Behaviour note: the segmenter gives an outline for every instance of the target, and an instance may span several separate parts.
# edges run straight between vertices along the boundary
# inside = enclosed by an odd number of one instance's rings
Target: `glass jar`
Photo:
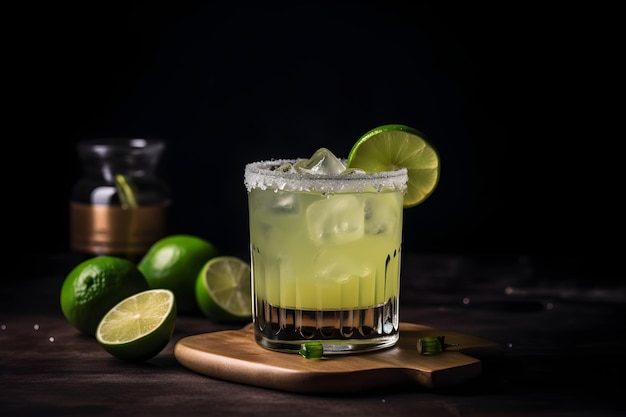
[[[85,175],[74,184],[70,199],[70,249],[80,253],[94,255],[111,255],[137,259],[146,252],[151,245],[166,234],[167,211],[170,204],[170,193],[168,185],[156,175],[156,167],[165,148],[165,141],[158,139],[126,138],[107,138],[81,141],[77,145],[77,152]]]

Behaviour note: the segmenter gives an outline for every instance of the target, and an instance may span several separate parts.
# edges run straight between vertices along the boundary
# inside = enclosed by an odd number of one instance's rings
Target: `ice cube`
[[[353,241],[362,237],[364,233],[364,218],[363,207],[355,196],[349,195],[335,194],[327,197],[312,204],[307,208],[306,213],[309,235],[312,240],[320,244],[341,244]]]
[[[398,215],[397,202],[396,202],[390,198],[382,200],[383,195],[378,195],[377,197],[368,199],[365,201],[364,206],[365,217],[364,222],[364,233],[370,235],[382,235],[392,233],[396,227],[398,219]],[[393,198],[393,193],[388,195]]]
[[[272,193],[272,197],[269,203],[269,208],[271,212],[276,213],[288,213],[295,214],[299,210],[295,194],[291,193],[280,192]]]
[[[345,169],[345,165],[329,150],[325,148],[319,148],[310,159],[300,161],[294,164],[294,168],[299,172],[321,175],[340,175]]]
[[[298,212],[299,206],[295,194],[282,191],[276,191],[272,192],[260,192],[256,194],[254,199],[255,211],[261,212],[265,215],[274,215],[278,214],[281,215],[289,213],[294,214]]]

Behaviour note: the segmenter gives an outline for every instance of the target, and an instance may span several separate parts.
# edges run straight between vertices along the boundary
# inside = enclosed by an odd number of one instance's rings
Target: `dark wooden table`
[[[223,415],[356,416],[624,416],[626,410],[619,386],[625,370],[626,336],[626,298],[624,285],[608,283],[580,271],[566,261],[557,259],[546,262],[523,256],[493,259],[446,255],[404,254],[400,320],[453,331],[468,333],[498,342],[504,347],[502,355],[483,359],[483,372],[471,381],[441,390],[431,390],[412,385],[398,386],[355,394],[297,394],[230,382],[197,374],[180,365],[173,354],[174,344],[184,336],[239,327],[213,323],[202,317],[180,316],[173,339],[160,355],[142,364],[128,364],[113,358],[92,339],[80,334],[65,321],[59,307],[59,290],[65,275],[73,265],[73,257],[63,253],[34,263],[36,274],[15,277],[0,289],[0,413],[4,416],[46,415],[51,416],[219,416]]]

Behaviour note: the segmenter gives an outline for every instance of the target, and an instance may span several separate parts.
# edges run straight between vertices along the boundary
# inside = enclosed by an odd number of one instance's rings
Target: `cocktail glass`
[[[248,191],[254,334],[256,342],[261,346],[275,351],[298,352],[306,342],[321,341],[325,354],[365,352],[394,346],[399,336],[399,304],[403,207],[407,178],[407,169],[370,174],[357,170],[345,170],[344,162],[325,149],[321,149],[309,159],[259,161],[246,165],[244,182]]]

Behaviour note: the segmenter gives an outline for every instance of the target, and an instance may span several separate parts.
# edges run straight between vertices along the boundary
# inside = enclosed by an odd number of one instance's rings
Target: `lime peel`
[[[299,354],[306,359],[314,360],[319,359],[323,356],[323,346],[321,342],[317,341],[307,342],[302,344],[300,349]]]
[[[434,355],[445,351],[448,347],[461,346],[457,343],[450,344],[445,342],[445,336],[428,336],[418,339],[417,344],[417,349],[419,354],[426,355]]]
[[[138,207],[138,203],[135,196],[137,195],[134,185],[128,177],[122,174],[115,174],[115,185],[122,207],[126,209],[136,208]]]

